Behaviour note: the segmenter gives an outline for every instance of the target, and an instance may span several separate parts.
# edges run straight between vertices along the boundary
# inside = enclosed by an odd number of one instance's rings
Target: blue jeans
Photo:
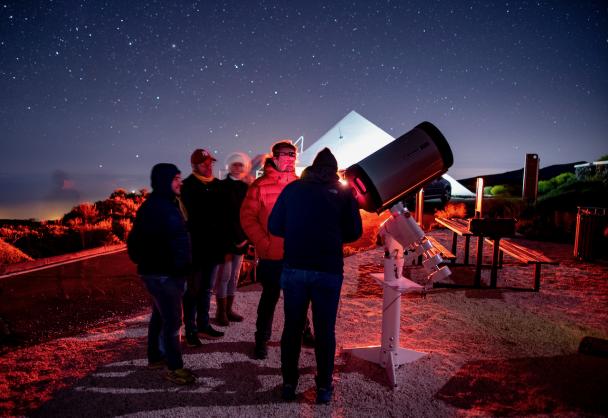
[[[301,347],[302,334],[306,321],[308,305],[312,304],[313,325],[316,340],[315,345],[315,355],[317,366],[316,384],[318,388],[331,388],[336,346],[335,333],[335,328],[338,306],[343,278],[342,274],[331,273],[284,268],[281,277],[281,288],[283,288],[285,321],[281,342],[281,367],[284,383],[296,386],[299,376],[298,366]]]
[[[142,280],[153,301],[152,312],[148,329],[147,354],[149,362],[158,362],[164,357],[160,347],[161,343],[167,362],[168,368],[172,370],[183,368],[183,363],[179,339],[179,332],[182,322],[182,299],[183,298],[186,278],[154,275],[141,275]]]
[[[186,292],[184,296],[184,321],[186,334],[193,334],[205,330],[210,324],[209,319],[210,302],[215,279],[219,264],[208,263],[204,265],[192,274],[188,281]]]

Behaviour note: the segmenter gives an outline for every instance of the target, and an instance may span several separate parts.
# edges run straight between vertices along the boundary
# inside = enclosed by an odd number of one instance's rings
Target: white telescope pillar
[[[416,293],[421,294],[425,292],[425,287],[414,282],[402,276],[404,260],[403,253],[404,248],[412,249],[424,257],[423,267],[429,272],[428,279],[429,283],[434,280],[444,278],[451,274],[447,267],[437,267],[443,261],[440,255],[432,253],[432,245],[406,208],[399,202],[391,208],[391,217],[380,226],[380,234],[383,239],[385,248],[384,269],[384,274],[373,274],[372,277],[383,287],[383,301],[381,345],[349,349],[351,353],[358,357],[378,364],[386,369],[388,377],[392,386],[397,387],[396,370],[400,365],[417,360],[427,354],[425,353],[399,347],[401,295],[405,293]]]
[[[383,304],[381,345],[349,349],[357,357],[378,364],[386,370],[390,383],[393,387],[397,386],[396,370],[400,365],[415,361],[427,354],[425,353],[399,347],[401,304],[401,294],[406,293],[422,293],[424,287],[400,275],[403,265],[403,259],[397,255],[389,255],[384,261],[384,274],[373,274],[372,277],[383,287]]]

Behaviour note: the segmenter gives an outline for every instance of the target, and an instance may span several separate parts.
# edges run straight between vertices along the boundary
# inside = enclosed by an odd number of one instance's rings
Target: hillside
[[[476,179],[479,177],[483,177],[484,181],[484,186],[507,185],[511,185],[521,187],[523,183],[523,168],[520,169],[496,174],[484,175],[458,180],[461,184],[473,192],[475,191]],[[580,164],[587,163],[584,161],[563,164],[558,164],[545,167],[539,170],[539,180],[548,180],[564,172],[575,172],[574,166]]]
[[[5,264],[11,264],[26,261],[31,261],[32,258],[17,248],[11,245],[0,239],[0,265]]]

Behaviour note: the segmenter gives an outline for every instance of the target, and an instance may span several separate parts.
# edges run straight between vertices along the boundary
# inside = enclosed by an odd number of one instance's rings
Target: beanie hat
[[[197,149],[192,153],[191,158],[191,164],[200,164],[210,159],[214,161],[217,161],[207,150],[203,149]]]
[[[338,164],[336,159],[330,150],[326,147],[318,153],[313,161],[312,165],[316,167],[324,166],[330,168],[334,171],[338,171]]]
[[[245,173],[251,171],[251,160],[248,155],[240,152],[234,152],[229,155],[226,159],[226,168],[229,169],[232,164],[237,162],[243,164]]]

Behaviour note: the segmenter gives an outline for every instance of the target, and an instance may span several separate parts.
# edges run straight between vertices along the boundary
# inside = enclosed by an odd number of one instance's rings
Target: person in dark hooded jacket
[[[362,231],[362,223],[357,203],[351,189],[339,183],[337,173],[337,161],[329,149],[325,147],[315,158],[312,165],[306,168],[300,179],[288,184],[278,198],[269,218],[268,225],[270,233],[284,238],[284,266],[281,277],[281,287],[283,291],[285,320],[281,342],[281,367],[283,378],[283,399],[294,400],[299,376],[298,368],[301,335],[305,324],[308,305],[312,303],[313,325],[316,338],[315,353],[317,368],[317,403],[330,403],[333,391],[332,378],[336,346],[335,335],[335,326],[343,274],[343,262],[342,245],[360,238]]]
[[[138,272],[153,301],[152,310],[148,331],[147,354],[149,366],[153,368],[161,368],[166,363],[169,370],[166,375],[167,379],[178,384],[194,384],[195,378],[192,372],[184,367],[179,340],[179,332],[182,322],[182,301],[187,277],[191,268],[191,250],[190,239],[177,197],[180,193],[181,183],[180,170],[173,164],[161,163],[154,166],[151,173],[151,184],[153,191],[139,209],[127,243],[129,256],[137,266]]]

